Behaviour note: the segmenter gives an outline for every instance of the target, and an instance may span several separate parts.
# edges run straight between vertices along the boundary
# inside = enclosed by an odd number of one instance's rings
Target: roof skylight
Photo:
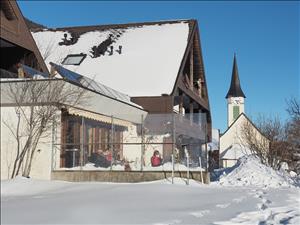
[[[85,54],[71,54],[67,55],[65,59],[62,62],[63,65],[80,65],[84,59],[85,59],[87,55]]]

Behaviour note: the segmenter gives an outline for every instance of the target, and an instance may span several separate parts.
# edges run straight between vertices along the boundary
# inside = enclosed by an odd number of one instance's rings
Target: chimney
[[[122,54],[122,45],[119,45],[119,48],[118,53],[121,54]]]

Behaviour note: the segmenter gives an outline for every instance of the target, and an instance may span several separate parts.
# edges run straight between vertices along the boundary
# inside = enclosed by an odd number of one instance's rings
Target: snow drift
[[[231,168],[225,169],[223,173],[219,178],[218,184],[226,186],[249,186],[272,187],[288,187],[297,186],[296,182],[291,178],[287,172],[283,171],[276,171],[270,167],[266,166],[267,165],[262,164],[258,158],[252,155],[247,155],[240,158],[235,166]]]

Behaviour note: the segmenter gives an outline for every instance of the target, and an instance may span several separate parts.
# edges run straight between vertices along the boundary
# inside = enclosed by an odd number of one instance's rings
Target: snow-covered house
[[[196,20],[175,20],[169,21],[123,24],[74,27],[67,27],[52,29],[36,28],[32,30],[32,34],[53,76],[54,74],[50,64],[55,64],[99,82],[114,89],[129,95],[131,101],[141,106],[149,113],[145,119],[145,123],[150,129],[149,135],[153,139],[147,141],[152,142],[152,150],[145,151],[147,164],[154,150],[160,151],[164,158],[169,162],[174,143],[182,156],[184,155],[183,146],[191,149],[195,146],[200,149],[201,144],[211,140],[211,116],[201,48],[198,24]],[[171,126],[176,123],[176,132],[173,139],[171,128],[167,132],[163,127]],[[119,111],[114,114],[123,113]]]
[[[239,77],[237,64],[236,60],[236,56],[234,56],[232,75],[230,87],[228,92],[226,96],[227,102],[227,115],[228,127],[226,131],[221,135],[220,140],[220,167],[230,167],[234,165],[240,157],[246,154],[251,154],[250,150],[246,143],[243,133],[243,130],[246,123],[253,132],[253,135],[263,144],[268,146],[269,142],[261,133],[257,127],[253,123],[245,114],[245,100],[246,96],[242,90]]]
[[[85,98],[89,98],[87,103],[70,106],[61,104],[57,109],[53,126],[38,142],[31,169],[31,176],[37,178],[50,179],[52,170],[61,167],[70,167],[78,165],[82,161],[86,161],[86,158],[79,159],[78,152],[74,152],[77,143],[67,147],[63,145],[67,140],[71,141],[86,134],[86,140],[87,146],[85,147],[86,157],[90,156],[91,152],[95,146],[89,144],[91,138],[102,138],[100,145],[107,146],[109,136],[113,134],[113,140],[117,143],[123,142],[123,138],[131,131],[137,134],[136,127],[148,113],[140,106],[132,102],[129,96],[64,68],[52,63],[52,71],[60,74],[60,78],[51,78],[46,65],[20,11],[16,2],[3,0],[1,4],[1,34],[0,38],[1,48],[1,59],[0,64],[1,74],[0,78],[1,94],[1,179],[9,179],[15,167],[16,159],[21,157],[28,135],[28,124],[27,120],[32,106],[37,107],[44,104],[57,105],[59,102],[49,102],[46,98],[40,97],[36,103],[32,99],[20,95],[29,93],[23,90],[27,88],[44,87],[45,89],[41,96],[47,96],[47,91],[51,85],[64,87],[61,91],[75,89],[79,91],[84,90]],[[122,149],[120,145],[114,145],[115,153],[130,158],[132,152],[127,151],[126,146]],[[122,114],[112,117],[113,113],[121,110]],[[24,158],[30,157],[29,153],[25,153]],[[21,165],[21,171],[25,164],[25,160]],[[68,148],[74,150],[67,152]],[[84,120],[84,124],[78,122]],[[71,122],[67,123],[68,118]]]

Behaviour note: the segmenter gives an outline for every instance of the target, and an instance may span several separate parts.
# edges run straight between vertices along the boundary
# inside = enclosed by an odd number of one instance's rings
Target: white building
[[[28,125],[27,121],[31,106],[38,107],[42,104],[58,105],[55,119],[53,123],[52,129],[48,129],[47,133],[39,141],[33,162],[31,173],[32,177],[43,179],[50,179],[52,169],[56,169],[70,167],[83,166],[88,162],[88,158],[91,154],[99,149],[104,151],[108,149],[113,135],[113,142],[120,143],[134,137],[138,137],[137,132],[138,125],[142,123],[147,114],[141,107],[131,102],[129,96],[116,91],[93,81],[89,80],[90,86],[85,86],[74,80],[66,79],[50,79],[46,78],[34,79],[1,79],[1,179],[6,179],[10,177],[17,152],[17,142],[14,136],[18,125],[18,117],[21,117],[20,121],[19,130],[21,143],[20,150],[25,146]],[[51,85],[63,87],[62,93],[70,90],[81,92],[82,90],[84,100],[73,106],[66,105],[62,103],[47,101],[47,90]],[[42,93],[45,97],[39,96],[38,100],[35,104],[30,99],[26,100],[19,104],[11,96],[14,94],[23,93],[13,90],[22,90],[27,84],[29,88],[40,86],[46,88]],[[133,152],[126,149],[131,147],[116,145],[113,152],[120,157],[129,159],[135,159],[136,155],[132,156]],[[60,66],[56,65],[57,72],[64,76],[80,76]],[[86,81],[84,77],[80,77],[81,82]],[[122,111],[116,115],[112,113]],[[84,142],[85,146],[81,147]],[[98,89],[94,89],[97,85]]]
[[[228,127],[226,131],[221,135],[220,140],[220,167],[230,167],[234,165],[237,161],[237,159],[246,154],[250,154],[250,151],[247,145],[242,132],[243,128],[246,122],[253,129],[254,133],[261,142],[268,145],[268,140],[262,135],[258,129],[245,114],[245,99],[246,97],[242,90],[240,83],[237,64],[236,60],[236,56],[234,56],[233,68],[230,88],[226,96],[227,102],[227,121]]]

